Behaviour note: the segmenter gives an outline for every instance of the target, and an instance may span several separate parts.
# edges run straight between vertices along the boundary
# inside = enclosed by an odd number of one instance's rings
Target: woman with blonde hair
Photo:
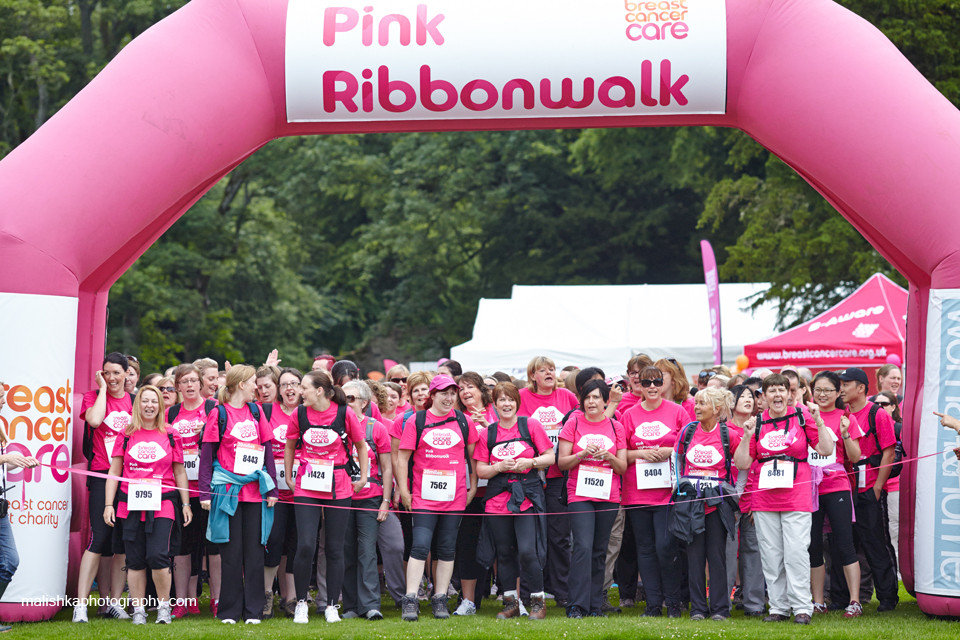
[[[151,569],[158,596],[157,623],[168,625],[171,621],[170,589],[171,583],[171,542],[175,529],[181,522],[188,526],[192,519],[187,479],[183,464],[183,448],[178,432],[167,428],[161,391],[155,386],[142,387],[134,400],[132,420],[121,438],[117,438],[111,453],[111,464],[106,486],[106,503],[102,518],[107,525],[113,527],[119,517],[122,521],[122,533],[125,544],[127,576],[131,598],[134,602],[133,624],[145,624],[146,568]],[[113,504],[119,484],[117,476],[125,478],[116,512]]]
[[[222,563],[221,578],[221,596],[216,616],[225,624],[233,624],[242,617],[248,624],[259,624],[264,606],[263,574],[264,570],[264,551],[273,523],[273,507],[277,500],[276,474],[272,446],[273,434],[259,407],[254,402],[256,391],[256,371],[251,365],[232,365],[226,376],[225,384],[218,392],[219,405],[208,416],[202,440],[199,487],[202,508],[209,511],[207,539],[220,545]]]
[[[400,402],[396,410],[401,415],[411,407],[408,390],[411,388],[408,383],[408,379],[410,375],[409,371],[403,364],[396,364],[387,371],[385,375],[385,381],[399,385],[401,389],[401,393]]]
[[[165,412],[174,405],[182,402],[182,398],[178,390],[175,385],[175,380],[174,376],[163,376],[156,380],[153,386],[159,389],[161,393],[163,402],[163,408]]]

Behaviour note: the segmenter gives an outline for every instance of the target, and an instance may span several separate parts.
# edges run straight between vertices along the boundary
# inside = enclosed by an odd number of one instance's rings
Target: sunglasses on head
[[[132,355],[127,355],[123,356],[128,360],[131,360],[135,362],[139,363],[139,361],[136,356]]]
[[[391,382],[398,384],[403,384],[407,382],[407,377],[399,377],[395,378],[391,378],[390,381]]]
[[[718,374],[714,371],[703,370],[699,373],[698,378],[701,380],[706,381]]]
[[[641,387],[647,388],[651,386],[660,387],[662,386],[664,382],[662,378],[656,379],[645,379],[640,381]]]

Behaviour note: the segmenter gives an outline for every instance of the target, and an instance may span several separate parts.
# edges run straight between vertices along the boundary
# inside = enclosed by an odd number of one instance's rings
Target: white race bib
[[[837,460],[836,455],[836,449],[828,456],[823,456],[817,452],[814,448],[808,446],[808,462],[811,466],[824,467],[832,464],[836,464]]]
[[[775,460],[771,460],[762,464],[760,471],[759,489],[771,489],[792,488],[794,480],[794,462],[790,461]]]
[[[579,465],[578,470],[578,475],[576,489],[575,493],[577,496],[605,501],[610,499],[613,475],[613,471],[610,467],[590,466]]]
[[[864,464],[857,467],[858,471],[858,489],[862,489],[866,487],[866,469],[867,465]]]
[[[301,488],[305,490],[327,493],[331,493],[333,488],[334,462],[328,459],[324,460],[310,459],[300,475]]]
[[[672,477],[669,460],[655,463],[638,459],[636,463],[637,489],[659,489],[672,487]]]
[[[127,489],[127,507],[129,511],[160,511],[162,500],[161,498],[162,490],[159,480],[153,480],[146,479],[135,482],[129,482]]]
[[[240,442],[236,444],[235,452],[234,467],[233,471],[236,475],[245,476],[261,469],[263,465],[264,457],[264,446],[257,444]]]
[[[422,472],[421,487],[421,499],[439,502],[453,502],[456,497],[456,486],[457,474],[455,470],[437,470],[427,469]]]
[[[187,479],[193,481],[198,481],[199,456],[199,449],[195,448],[183,449],[183,463]]]
[[[279,490],[292,491],[297,475],[299,462],[294,459],[292,470],[292,476],[289,485],[287,481],[284,463],[282,461],[276,463],[276,469],[277,485]]]

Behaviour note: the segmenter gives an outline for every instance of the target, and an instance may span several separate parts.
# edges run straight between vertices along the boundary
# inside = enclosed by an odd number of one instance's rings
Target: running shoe
[[[462,597],[457,608],[452,615],[457,616],[466,616],[475,615],[477,611],[475,604],[471,601]]]
[[[175,619],[180,619],[184,618],[188,616],[188,610],[187,606],[180,604],[176,604],[172,609],[171,615]]]
[[[863,612],[862,606],[860,602],[853,601],[845,608],[843,616],[846,618],[854,618],[861,617]]]
[[[107,612],[108,616],[116,619],[125,620],[132,619],[129,613],[117,604],[112,603],[107,607]]]
[[[439,619],[445,619],[450,617],[448,606],[448,596],[445,594],[435,594],[431,599],[431,605],[434,618]]]
[[[407,594],[401,600],[401,618],[405,621],[417,621],[419,616],[419,601],[417,597],[412,594]]]
[[[376,609],[372,609],[367,612],[364,617],[370,621],[375,621],[382,620],[383,616],[380,611]]]
[[[299,600],[296,605],[295,612],[293,618],[293,623],[303,624],[307,624],[309,620],[309,606],[306,600]]]
[[[85,604],[79,604],[75,605],[72,618],[72,622],[77,623],[87,623],[88,621],[87,608]]]
[[[156,624],[171,624],[171,607],[169,600],[160,602],[157,608],[157,615]]]
[[[326,607],[324,612],[325,616],[326,622],[333,623],[340,622],[341,620],[337,610],[339,606],[335,605],[331,605]]]
[[[136,609],[132,617],[132,623],[135,625],[145,625],[147,621],[147,616],[145,610],[141,609]]]

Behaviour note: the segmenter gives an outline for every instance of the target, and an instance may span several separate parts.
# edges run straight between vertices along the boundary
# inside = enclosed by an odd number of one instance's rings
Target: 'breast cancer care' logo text
[[[462,439],[461,434],[452,429],[446,428],[437,428],[429,431],[423,438],[423,442],[432,448],[437,449],[449,449],[461,443]]]
[[[670,430],[666,425],[659,421],[647,422],[642,423],[636,427],[635,432],[636,437],[641,440],[652,441],[657,441],[669,434]]]
[[[256,423],[251,420],[246,420],[235,423],[230,433],[237,440],[245,442],[249,442],[259,440],[259,432]]]
[[[688,462],[692,465],[703,468],[711,468],[723,461],[723,456],[715,447],[698,444],[688,450],[687,457]]]
[[[689,36],[689,26],[686,19],[691,10],[687,7],[687,0],[640,0],[636,1],[624,0],[624,7],[626,11],[625,19],[627,23],[626,32],[627,38],[632,41],[649,41],[682,40]]]
[[[785,449],[789,446],[787,439],[787,432],[779,429],[769,431],[769,432],[760,438],[760,444],[769,451],[781,451]]]
[[[309,428],[305,435],[305,440],[307,444],[318,447],[322,447],[329,446],[340,439],[335,430],[323,428]]]
[[[168,454],[161,445],[155,442],[140,442],[131,447],[128,454],[136,461],[147,464],[157,462]]]
[[[529,448],[526,444],[521,441],[514,441],[516,442],[503,443],[496,446],[493,451],[493,457],[494,457],[500,460],[510,460],[516,458]]]

